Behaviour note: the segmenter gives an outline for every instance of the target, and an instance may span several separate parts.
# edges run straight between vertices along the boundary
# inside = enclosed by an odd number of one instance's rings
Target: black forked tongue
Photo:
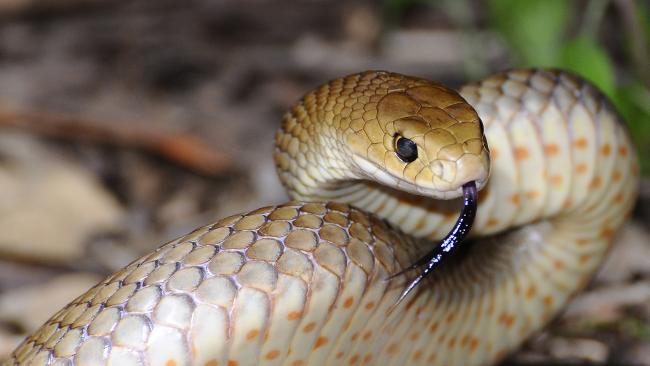
[[[389,280],[415,269],[419,269],[419,273],[402,292],[397,302],[394,306],[396,306],[423,280],[435,270],[438,266],[455,252],[470,231],[474,220],[477,208],[477,201],[478,195],[476,185],[474,181],[463,184],[463,207],[459,217],[451,231],[445,237],[438,246],[437,246],[410,266],[397,273],[390,276]]]

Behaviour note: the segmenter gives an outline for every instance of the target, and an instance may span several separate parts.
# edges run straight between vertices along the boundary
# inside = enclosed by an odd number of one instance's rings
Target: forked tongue
[[[414,269],[420,269],[419,273],[409,284],[403,291],[394,306],[396,306],[424,279],[433,272],[433,270],[454,253],[463,241],[470,231],[474,220],[477,208],[477,201],[478,195],[476,185],[474,181],[463,184],[463,206],[460,215],[451,231],[445,236],[441,243],[410,266],[395,274],[391,275],[388,279],[392,279]]]

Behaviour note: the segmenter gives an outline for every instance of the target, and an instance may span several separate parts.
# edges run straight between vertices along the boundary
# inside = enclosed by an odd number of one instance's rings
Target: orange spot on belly
[[[536,292],[536,287],[533,285],[531,285],[527,290],[525,295],[527,299],[531,299],[535,296]]]
[[[268,352],[265,357],[268,360],[272,360],[276,358],[280,355],[280,351],[278,350],[273,350],[269,352]]]
[[[297,320],[301,318],[302,314],[301,312],[297,311],[292,311],[287,315],[287,319],[290,320]]]
[[[347,309],[351,307],[354,301],[355,300],[351,297],[348,297],[345,301],[343,305],[343,307]]]
[[[218,366],[218,361],[216,360],[211,360],[207,362],[203,365],[206,366]]]
[[[352,323],[352,319],[348,319],[344,325],[342,329],[342,331],[346,331],[350,327]]]
[[[584,264],[589,261],[590,257],[590,255],[588,254],[582,254],[579,258],[579,260],[580,264]]]
[[[363,340],[368,341],[372,336],[372,332],[370,331],[368,331],[364,334],[363,339]]]
[[[611,238],[613,237],[615,233],[612,229],[608,228],[603,228],[600,233],[600,235],[606,238]]]
[[[587,239],[581,238],[577,238],[579,239],[576,239],[576,243],[578,246],[582,246],[588,243],[590,241]]]
[[[387,350],[388,353],[390,354],[394,354],[398,352],[399,350],[399,346],[397,344],[393,343],[391,344],[390,344]]]
[[[563,177],[560,175],[554,175],[556,176],[551,176],[549,179],[550,183],[554,186],[559,186],[561,185],[563,181]]]
[[[513,150],[513,152],[515,159],[520,160],[521,160],[525,159],[529,157],[529,152],[527,148],[523,147],[515,147]]]
[[[233,360],[229,360],[228,362],[228,366],[237,366],[240,364],[237,361]]]
[[[545,144],[544,150],[546,155],[551,156],[558,154],[559,150],[559,147],[555,144],[547,144],[546,146]]]
[[[354,355],[350,358],[349,363],[351,365],[353,365],[357,363],[359,358],[359,356],[358,355]]]
[[[339,351],[336,355],[336,359],[341,359],[344,355],[345,354],[341,351]]]
[[[614,182],[619,182],[622,178],[622,173],[620,171],[616,170],[617,171],[614,171],[612,178]]]
[[[477,348],[479,344],[479,340],[476,338],[472,338],[470,342],[469,349],[470,347],[470,352],[474,352]]]
[[[588,146],[588,142],[586,138],[582,137],[574,141],[574,144],[576,148],[580,149],[584,149]]]
[[[503,313],[499,316],[498,321],[506,327],[509,328],[514,324],[515,318],[513,315],[507,313]]]
[[[489,227],[497,226],[499,223],[499,221],[498,220],[494,218],[489,218],[486,224]]]
[[[451,337],[449,341],[448,342],[448,348],[454,348],[456,343],[456,337]]]
[[[255,329],[250,331],[249,331],[246,336],[247,341],[248,340],[252,340],[257,337],[258,337],[259,333],[259,331]]]
[[[520,201],[520,196],[517,192],[510,197],[510,201],[515,205],[519,205]]]
[[[176,361],[171,359],[166,361],[165,366],[176,366]]]
[[[412,341],[417,341],[417,340],[419,337],[419,333],[415,332],[417,333],[412,333],[409,338]]]
[[[438,328],[438,324],[437,322],[433,322],[430,327],[429,330],[431,333],[435,333]]]
[[[622,156],[626,156],[628,151],[626,146],[620,146],[619,149],[619,154]]]
[[[418,350],[414,353],[413,358],[416,362],[417,361],[422,357],[422,351],[420,350]]]
[[[304,365],[304,361],[302,360],[297,360],[292,363],[292,366],[302,366]]]
[[[545,295],[542,300],[545,305],[549,306],[553,304],[554,300],[552,296],[550,295]]]
[[[468,344],[470,339],[469,335],[464,335],[461,340],[461,343],[460,343],[462,347],[468,346],[466,345]]]
[[[601,154],[604,156],[609,156],[611,153],[611,146],[608,144],[604,144],[601,148]]]
[[[554,268],[558,270],[562,270],[565,266],[564,262],[561,260],[559,259],[555,259],[553,263]]]
[[[592,189],[596,189],[602,186],[602,180],[600,177],[596,176],[597,177],[594,177],[590,184],[589,188]]]
[[[320,336],[316,341],[314,345],[314,349],[316,349],[323,345],[327,343],[328,341],[327,337]]]
[[[455,313],[449,313],[446,319],[446,320],[448,323],[452,322],[455,318]]]
[[[363,363],[366,364],[370,363],[370,362],[372,359],[372,355],[370,354],[366,354],[363,360]]]
[[[303,328],[303,332],[307,333],[312,331],[315,327],[316,326],[315,322],[311,322],[304,326]]]
[[[620,192],[614,197],[613,201],[615,204],[619,204],[623,203],[625,199],[625,195],[624,192]]]
[[[583,174],[587,171],[587,167],[586,163],[578,163],[575,168],[576,173],[579,174]]]
[[[537,191],[529,191],[525,193],[525,196],[528,198],[526,199],[532,200],[536,199],[541,194]]]
[[[424,311],[425,310],[424,307],[421,306],[417,308],[415,312],[417,317],[418,316],[421,315]]]
[[[371,301],[367,303],[364,308],[367,310],[371,310],[375,305],[375,303]]]

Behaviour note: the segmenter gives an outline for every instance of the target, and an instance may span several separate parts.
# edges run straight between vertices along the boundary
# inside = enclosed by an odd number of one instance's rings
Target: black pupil
[[[409,163],[417,159],[418,154],[417,151],[417,147],[416,143],[409,139],[402,137],[398,137],[396,143],[396,152],[398,157],[403,161]]]

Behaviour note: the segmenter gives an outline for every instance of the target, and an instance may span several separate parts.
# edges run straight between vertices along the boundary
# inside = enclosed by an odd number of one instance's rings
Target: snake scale
[[[607,253],[617,231],[630,212],[638,189],[639,169],[631,141],[615,110],[591,84],[564,71],[532,69],[509,71],[463,87],[458,93],[434,82],[387,72],[369,71],[334,80],[309,93],[287,113],[277,137],[274,156],[281,180],[295,201],[225,218],[169,243],[115,273],[59,311],[16,349],[5,365],[164,365],[236,366],[255,365],[482,365],[496,363],[552,318],[575,292],[583,287]],[[481,191],[471,236],[460,252],[434,271],[403,300],[397,301],[418,270],[390,278],[425,255],[452,227],[462,204],[463,185],[472,181]]]

